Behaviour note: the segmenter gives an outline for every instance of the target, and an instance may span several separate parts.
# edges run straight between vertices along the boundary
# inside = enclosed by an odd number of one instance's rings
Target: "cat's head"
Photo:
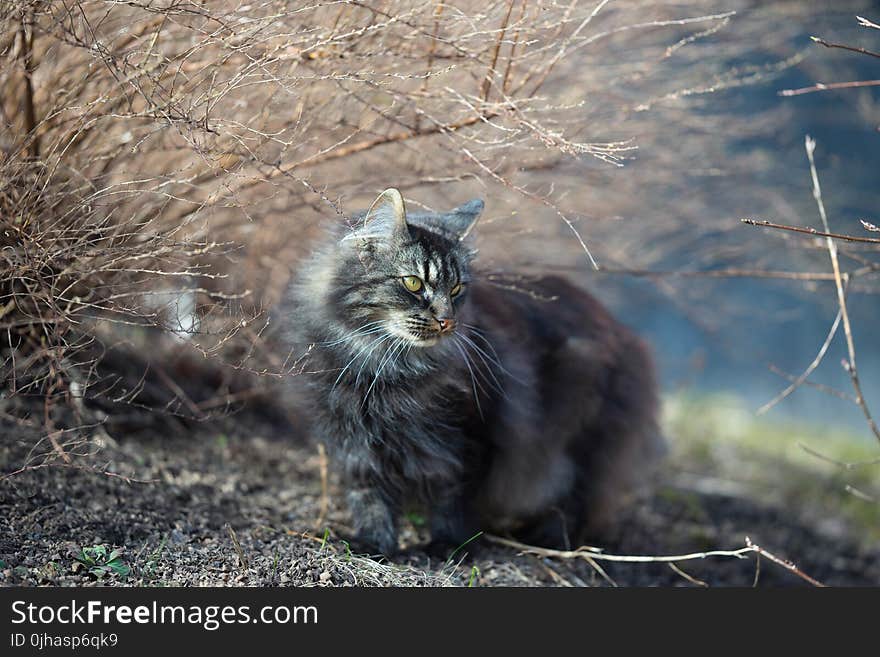
[[[337,273],[338,294],[336,298],[338,309],[352,327],[369,326],[402,339],[415,346],[428,347],[436,344],[456,331],[457,313],[467,297],[470,281],[469,264],[474,253],[464,241],[483,209],[483,202],[477,198],[446,213],[407,213],[400,193],[395,189],[388,189],[377,198],[367,212],[358,218],[356,228],[339,242],[345,254],[346,269]]]

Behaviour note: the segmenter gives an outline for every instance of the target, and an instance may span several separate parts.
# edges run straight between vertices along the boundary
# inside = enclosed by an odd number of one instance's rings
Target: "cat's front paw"
[[[377,527],[373,528],[363,528],[357,533],[356,542],[367,548],[368,551],[377,551],[382,555],[388,557],[393,555],[399,551],[399,547],[397,533],[393,529],[386,527]]]
[[[348,500],[356,530],[356,540],[372,550],[378,550],[382,555],[389,556],[395,554],[398,550],[398,541],[397,526],[392,510],[377,491],[367,488],[349,490]]]

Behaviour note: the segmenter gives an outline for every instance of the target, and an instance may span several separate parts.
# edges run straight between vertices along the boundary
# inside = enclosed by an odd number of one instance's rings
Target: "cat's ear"
[[[380,237],[405,236],[408,232],[406,221],[406,213],[404,201],[399,191],[393,188],[388,188],[380,194],[370,207],[365,216],[363,228],[365,235]]]
[[[458,237],[459,241],[464,240],[472,230],[484,208],[484,202],[480,199],[472,199],[448,213],[446,217],[446,228],[452,232]]]

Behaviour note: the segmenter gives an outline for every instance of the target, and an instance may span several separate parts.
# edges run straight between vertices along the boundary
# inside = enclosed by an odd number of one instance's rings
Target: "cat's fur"
[[[636,466],[656,455],[659,438],[656,423],[656,390],[651,358],[641,341],[613,318],[594,298],[560,277],[547,277],[505,290],[470,272],[473,253],[463,240],[482,210],[483,201],[475,200],[447,213],[406,214],[397,190],[386,190],[351,231],[340,227],[300,270],[284,319],[293,325],[291,340],[300,347],[311,345],[306,372],[296,379],[309,381],[316,437],[326,443],[343,478],[354,523],[361,539],[388,555],[398,548],[398,517],[414,505],[428,515],[433,541],[460,543],[479,531],[509,532],[539,543],[566,546],[605,526],[617,504],[642,474]],[[402,282],[404,276],[416,276],[424,282],[421,293],[408,291]],[[459,282],[463,286],[457,297],[450,294]]]

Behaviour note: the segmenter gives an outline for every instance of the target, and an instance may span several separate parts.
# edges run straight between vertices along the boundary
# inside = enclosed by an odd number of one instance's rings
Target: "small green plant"
[[[144,578],[150,578],[154,577],[156,571],[156,567],[166,545],[168,538],[167,533],[161,540],[157,549],[151,553],[146,564],[143,568],[142,574]]]
[[[279,556],[277,548],[274,548],[272,554],[272,570],[271,577],[274,582],[277,578],[278,574]]]
[[[452,552],[446,560],[446,565],[451,564],[455,556],[464,548],[469,544],[480,537],[484,533],[481,531],[479,531],[461,544],[456,548]]]
[[[471,572],[468,582],[467,587],[474,587],[478,579],[480,574],[480,570],[477,566],[473,566]]]
[[[114,576],[125,577],[129,574],[131,569],[121,558],[124,551],[121,547],[110,551],[106,545],[96,545],[89,547],[83,547],[78,554],[73,555],[75,560],[73,567],[74,573],[80,569],[85,568],[88,573],[100,579],[106,576]]]

